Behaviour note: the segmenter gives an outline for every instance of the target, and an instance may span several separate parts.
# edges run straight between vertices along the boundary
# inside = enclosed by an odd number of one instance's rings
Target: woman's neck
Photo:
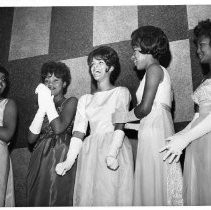
[[[56,104],[63,99],[64,99],[64,95],[63,94],[59,94],[61,95],[54,96],[54,103]]]
[[[146,70],[150,68],[150,66],[154,65],[157,64],[155,65],[160,65],[160,64],[157,59],[152,58],[148,63],[146,66]]]
[[[114,88],[114,86],[109,82],[111,81],[101,81],[103,82],[98,82],[97,85],[97,91],[104,91],[109,90]]]

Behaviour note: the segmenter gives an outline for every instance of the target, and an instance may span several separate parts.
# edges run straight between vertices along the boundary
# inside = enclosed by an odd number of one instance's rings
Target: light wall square
[[[111,6],[97,7],[98,6],[94,7],[93,22],[93,46],[95,46],[105,44],[122,41],[129,40],[132,32],[134,30],[138,27],[138,10],[137,6]]]
[[[14,11],[12,30],[10,47],[9,56],[9,60],[23,59],[24,58],[37,56],[41,55],[48,54],[49,44],[50,31],[51,15],[51,8],[47,7],[42,8],[40,7],[33,7],[25,8],[15,8]]]
[[[78,98],[85,94],[90,93],[91,91],[91,78],[89,73],[89,69],[87,63],[87,56],[83,57],[81,57],[73,59],[64,60],[60,61],[64,63],[70,68],[70,71],[72,79],[71,83],[68,88],[67,92],[65,96],[68,97],[75,96]]]
[[[187,5],[187,12],[188,26],[189,30],[194,28],[198,23],[199,21],[208,19],[209,17],[211,20],[211,5]]]

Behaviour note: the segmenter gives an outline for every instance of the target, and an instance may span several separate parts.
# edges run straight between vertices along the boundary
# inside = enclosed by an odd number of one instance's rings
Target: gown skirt
[[[73,197],[74,187],[76,168],[76,162],[73,166],[66,174],[65,176],[60,176],[56,174],[55,168],[58,163],[66,160],[66,156],[68,151],[71,137],[72,133],[72,125],[66,130],[60,134],[54,134],[48,121],[47,116],[44,121],[40,138],[36,144],[30,160],[27,177],[27,206],[73,206]]]
[[[182,190],[182,174],[181,167],[180,163],[168,164],[168,162],[163,160],[163,153],[159,153],[159,150],[168,143],[164,139],[174,134],[174,130],[173,123],[170,110],[167,106],[160,104],[156,104],[158,105],[153,105],[152,110],[148,116],[144,118],[140,121],[140,125],[138,133],[138,142],[136,162],[135,178],[134,193],[134,205],[140,206],[144,205],[149,206],[174,205],[183,205]]]
[[[133,169],[132,148],[130,143],[127,137],[125,137],[123,144],[119,152],[118,158],[119,164],[119,168],[115,171],[108,169],[105,160],[108,154],[109,150],[112,140],[113,132],[108,132],[104,133],[94,133],[87,137],[84,141],[83,146],[78,158],[74,197],[74,205],[77,206],[132,206],[133,186]]]
[[[14,207],[15,205],[14,186],[13,177],[13,173],[11,161],[9,154],[8,147],[8,145],[4,142],[0,140],[0,163],[1,167],[0,174],[0,207]]]
[[[210,179],[211,173],[211,131],[198,139],[194,140],[186,149],[184,167],[184,204],[189,206],[196,205],[211,205],[211,177]],[[192,126],[198,124],[207,114],[203,113],[202,115],[201,112],[199,118],[194,122]]]

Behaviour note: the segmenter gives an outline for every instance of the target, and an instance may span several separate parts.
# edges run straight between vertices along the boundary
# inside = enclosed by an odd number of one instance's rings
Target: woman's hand
[[[115,171],[119,168],[119,164],[118,161],[115,157],[109,156],[106,157],[106,161],[107,167],[111,170]]]
[[[37,87],[35,91],[36,94],[38,94],[38,104],[40,109],[42,110],[46,110],[48,108],[48,104],[47,102],[51,100],[52,98],[53,100],[53,96],[51,95],[51,91],[48,87],[41,83],[37,86]]]
[[[161,148],[159,152],[162,152],[167,151],[163,158],[164,162],[167,158],[169,159],[169,163],[176,162],[178,162],[180,157],[182,153],[182,150],[186,148],[190,142],[186,140],[188,139],[183,138],[183,135],[181,134],[177,134],[167,138],[166,141],[170,141],[167,145]]]
[[[65,162],[58,163],[56,166],[55,170],[58,175],[64,176],[68,170],[70,170],[73,164],[68,161],[63,161]]]

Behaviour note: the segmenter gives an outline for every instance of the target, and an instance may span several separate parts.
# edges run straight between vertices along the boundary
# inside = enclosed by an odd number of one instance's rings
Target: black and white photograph
[[[0,5],[0,207],[158,207],[211,206],[211,6],[210,2],[170,1],[134,1],[100,2],[94,1],[58,2],[14,1],[4,1]]]

